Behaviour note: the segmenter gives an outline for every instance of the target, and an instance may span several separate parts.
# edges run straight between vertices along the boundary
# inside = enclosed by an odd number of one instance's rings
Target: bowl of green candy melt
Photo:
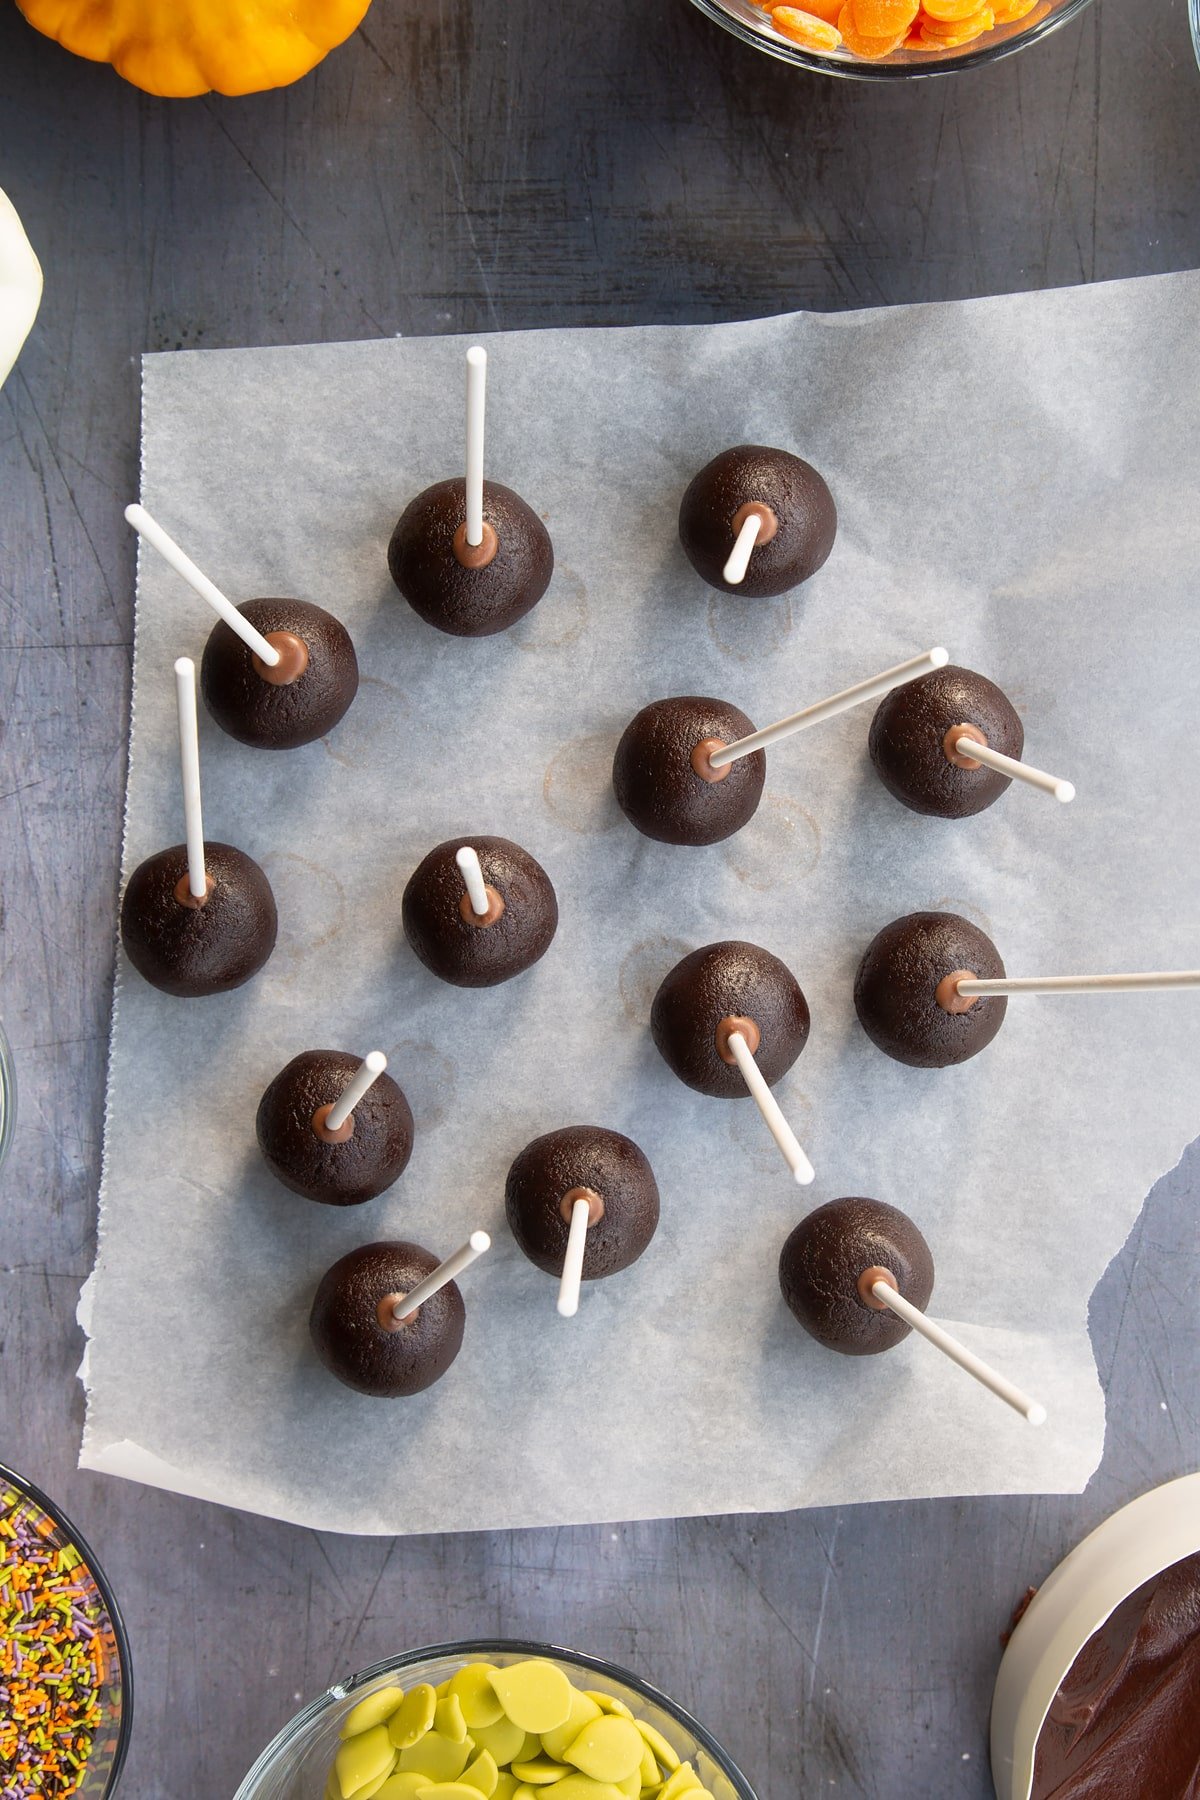
[[[758,1800],[750,1783],[708,1731],[674,1702],[627,1670],[580,1653],[534,1642],[480,1640],[423,1648],[371,1667],[330,1689],[298,1713],[263,1752],[237,1791],[234,1800],[516,1800],[523,1789],[544,1800],[742,1800]]]

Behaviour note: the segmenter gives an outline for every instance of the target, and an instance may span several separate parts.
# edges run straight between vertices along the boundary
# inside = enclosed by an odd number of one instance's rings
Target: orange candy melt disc
[[[822,20],[826,23],[836,27],[844,0],[810,0],[801,8],[790,6],[786,10],[793,11],[798,10]],[[767,0],[767,10],[773,12],[775,8],[775,0]],[[1031,5],[1036,0],[1030,0]]]
[[[942,22],[959,22],[967,19],[980,10],[979,0],[922,0],[922,11],[931,20]]]
[[[990,5],[979,9],[968,18],[952,23],[930,19],[923,19],[921,25],[922,34],[930,43],[946,48],[954,48],[968,43],[994,27],[994,14]]]
[[[908,31],[916,18],[919,8],[919,0],[854,0],[855,27],[863,37],[888,38]]]
[[[837,49],[842,44],[842,36],[837,26],[810,12],[790,6],[776,6],[771,13],[772,21],[778,31],[802,47],[816,51],[827,52]]]
[[[858,29],[854,4],[854,0],[847,0],[839,16],[838,25],[845,45],[858,56],[871,60],[880,59],[900,48],[907,35],[907,28],[888,37],[878,38],[865,35]]]

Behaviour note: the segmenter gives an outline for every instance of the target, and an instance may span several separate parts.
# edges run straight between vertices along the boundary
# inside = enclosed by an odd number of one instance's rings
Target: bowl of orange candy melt
[[[779,59],[807,69],[845,78],[891,80],[949,73],[979,65],[1034,43],[1081,12],[1090,0],[808,0],[777,3],[766,0],[692,0],[699,9],[742,40]]]

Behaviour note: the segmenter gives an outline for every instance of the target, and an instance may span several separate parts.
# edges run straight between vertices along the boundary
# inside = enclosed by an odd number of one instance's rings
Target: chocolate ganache
[[[1052,1703],[1037,1741],[1031,1800],[1200,1800],[1200,1556],[1199,1552],[1171,1566],[1126,1598],[1081,1649]]]

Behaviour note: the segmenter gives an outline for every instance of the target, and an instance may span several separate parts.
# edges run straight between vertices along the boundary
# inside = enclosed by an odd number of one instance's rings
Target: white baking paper
[[[92,1296],[84,1463],[326,1529],[400,1533],[753,1510],[929,1495],[1081,1489],[1101,1456],[1105,1412],[1087,1334],[1088,1297],[1151,1187],[1200,1128],[1200,993],[1013,1000],[996,1044],[956,1070],[920,1072],[887,1061],[861,1033],[851,1001],[855,964],[878,927],[917,907],[963,911],[992,934],[1013,974],[1198,964],[1197,535],[1200,278],[1175,276],[997,300],[717,326],[508,334],[491,338],[487,467],[545,514],[558,557],[553,587],[533,615],[500,638],[459,642],[421,623],[391,587],[384,552],[395,517],[414,492],[460,467],[464,343],[450,339],[150,356],[145,364],[143,501],[234,598],[292,592],[330,607],[354,634],[364,680],[353,710],[328,740],[285,755],[245,750],[201,718],[206,830],[260,859],[279,898],[280,947],[263,975],[232,996],[186,1004],[155,993],[120,961],[99,1251]],[[740,836],[702,851],[641,839],[617,812],[608,781],[612,749],[629,716],[653,697],[694,691],[729,697],[762,724],[938,642],[1001,684],[1023,715],[1029,760],[1078,783],[1073,807],[1016,787],[983,816],[955,824],[915,817],[886,795],[865,755],[868,707],[769,751],[765,802]],[[780,1302],[775,1269],[781,1242],[806,1208],[842,1194],[872,1194],[908,1210],[929,1238],[938,1268],[932,1312],[1047,1404],[1049,1424],[1032,1430],[916,1337],[878,1359],[840,1359],[806,1338]],[[685,950],[731,935],[757,940],[793,967],[812,1005],[810,1046],[776,1091],[818,1169],[813,1189],[793,1185],[750,1102],[716,1102],[682,1088],[658,1058],[646,1025],[655,984]],[[350,1394],[316,1365],[305,1326],[312,1289],[328,1263],[365,1240],[403,1235],[445,1254],[478,1225],[495,1232],[495,1250],[465,1277],[467,1341],[447,1378],[422,1397],[390,1404]],[[534,1134],[585,1120],[629,1132],[647,1151],[662,1187],[662,1228],[635,1269],[589,1288],[573,1323],[555,1316],[555,1288],[506,1237],[501,1199],[509,1161]],[[253,1118],[261,1090],[291,1055],[313,1046],[384,1050],[416,1113],[416,1153],[397,1187],[359,1210],[326,1210],[286,1193],[257,1156]],[[815,461],[836,494],[841,527],[827,568],[792,596],[765,602],[714,595],[688,568],[675,537],[678,497],[700,463],[738,440],[783,445]],[[491,992],[458,992],[430,977],[404,944],[398,903],[407,874],[437,840],[474,831],[512,836],[545,863],[561,897],[561,931],[536,970]],[[161,562],[141,554],[125,868],[182,836],[171,660],[201,652],[211,619]]]

